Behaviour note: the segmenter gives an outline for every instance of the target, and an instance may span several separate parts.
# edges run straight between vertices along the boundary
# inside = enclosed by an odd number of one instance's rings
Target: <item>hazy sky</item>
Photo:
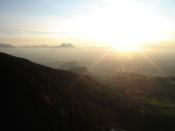
[[[0,42],[5,42],[14,44],[18,45],[49,44],[55,44],[63,42],[70,42],[81,45],[85,45],[89,46],[94,45],[113,45],[116,43],[141,43],[159,41],[172,40],[174,39],[175,27],[174,28],[175,18],[175,0],[0,0]]]

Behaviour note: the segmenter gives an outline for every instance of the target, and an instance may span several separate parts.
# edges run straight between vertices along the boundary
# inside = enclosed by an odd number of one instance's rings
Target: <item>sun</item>
[[[140,35],[138,39],[135,35],[136,34],[131,33],[127,34],[127,33],[125,34],[121,34],[113,37],[109,37],[106,39],[109,39],[105,41],[107,42],[108,40],[108,43],[109,47],[115,50],[122,52],[134,52],[139,51],[144,48],[145,44],[143,41],[145,40],[143,39],[146,39],[144,35],[141,40],[141,36]]]
[[[139,49],[136,47],[134,47],[129,44],[125,44],[123,45],[119,45],[115,46],[117,45],[112,45],[111,49],[112,48],[116,50],[118,50],[124,52],[128,52],[137,51]]]
[[[124,43],[116,44],[118,43],[113,43],[112,45],[111,43],[111,48],[115,50],[117,50],[123,52],[128,52],[139,51],[140,47],[138,44]]]

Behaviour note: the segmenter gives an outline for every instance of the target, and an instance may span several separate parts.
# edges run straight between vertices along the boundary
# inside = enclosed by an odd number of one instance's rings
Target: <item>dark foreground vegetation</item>
[[[117,131],[175,131],[175,85],[174,87],[175,78],[171,77],[167,78],[156,77],[158,78],[152,78],[145,76],[132,73],[120,73],[100,83],[88,76],[84,76],[83,79],[80,74],[76,74],[68,71],[57,70],[33,63],[27,60],[15,57],[2,53],[0,53],[0,84],[1,90],[0,94],[1,110],[1,131],[10,131],[14,130],[23,131],[109,131],[114,128]]]

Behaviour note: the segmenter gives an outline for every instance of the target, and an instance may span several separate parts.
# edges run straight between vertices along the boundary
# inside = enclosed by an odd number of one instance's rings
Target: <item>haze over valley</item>
[[[33,46],[29,48],[29,47],[4,48],[0,48],[0,51],[13,55],[20,57],[26,58],[32,61],[51,67],[58,69],[64,69],[68,70],[73,67],[79,66],[83,66],[87,68],[91,74],[100,76],[111,75],[118,72],[130,72],[142,74],[150,76],[175,76],[175,63],[174,61],[175,53],[173,49],[169,50],[157,49],[152,50],[148,49],[143,51],[142,53],[138,51],[132,52],[124,52],[118,51],[114,49],[102,47],[80,47],[73,45],[77,48],[63,48],[65,47],[59,48],[55,48],[55,46],[51,47],[46,46],[42,47],[37,47]],[[67,63],[67,67],[63,68],[63,65]]]

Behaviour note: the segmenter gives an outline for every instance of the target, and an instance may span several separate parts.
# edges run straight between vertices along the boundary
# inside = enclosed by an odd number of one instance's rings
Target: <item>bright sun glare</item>
[[[130,43],[129,43],[115,44],[115,43],[111,45],[111,49],[112,48],[116,50],[120,50],[119,51],[125,52],[138,51],[140,49],[139,45],[134,44]]]
[[[98,38],[99,37],[104,39],[104,41],[109,43],[112,48],[115,48],[122,51],[129,51],[138,50],[138,49],[143,47],[144,43],[158,41],[160,41],[168,38],[172,28],[171,27],[171,23],[161,16],[155,13],[155,14],[151,11],[149,11],[141,7],[136,3],[130,0],[124,0],[123,2],[121,1],[112,1],[112,5],[110,5],[101,9],[100,14],[97,10],[97,14],[94,16],[96,23],[97,23],[103,27],[103,31],[101,32],[99,36],[95,36]],[[103,12],[101,16],[100,15],[101,12]]]
[[[166,19],[155,11],[153,10],[148,10],[143,7],[137,3],[130,0],[110,0],[104,5],[92,7],[93,11],[84,16],[76,16],[75,21],[71,21],[67,23],[65,29],[71,30],[73,36],[84,38],[88,40],[94,40],[98,43],[106,43],[113,48],[123,51],[129,51],[136,50],[142,47],[145,43],[164,40],[168,39],[172,30],[172,24]]]

